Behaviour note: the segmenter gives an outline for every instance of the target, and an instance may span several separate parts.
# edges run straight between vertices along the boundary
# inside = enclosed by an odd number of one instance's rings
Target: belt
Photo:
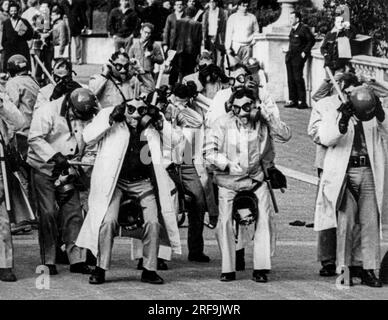
[[[126,177],[122,180],[125,180],[129,182],[135,182],[148,179],[150,177],[147,175],[138,175],[140,176]]]
[[[370,167],[370,160],[367,154],[366,156],[350,156],[349,161],[348,167]]]

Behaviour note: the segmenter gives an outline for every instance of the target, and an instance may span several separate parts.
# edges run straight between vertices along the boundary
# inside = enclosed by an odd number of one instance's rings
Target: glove
[[[341,134],[345,134],[346,133],[348,128],[348,124],[350,119],[354,113],[353,107],[351,103],[349,102],[345,102],[347,103],[342,103],[340,107],[338,109],[342,114],[341,118],[338,125],[339,126],[339,130]]]
[[[162,114],[161,114],[159,109],[156,107],[152,105],[150,105],[148,109],[148,114],[151,118],[151,124],[153,125],[156,130],[161,131],[163,128],[163,119]]]
[[[379,122],[383,122],[385,119],[385,113],[382,106],[381,100],[377,97],[376,98],[376,105],[375,114],[376,118]]]
[[[126,106],[125,103],[123,103],[121,104],[116,106],[113,110],[109,117],[109,124],[112,125],[114,121],[115,122],[122,122],[126,119],[125,114],[125,110]]]
[[[71,79],[69,80],[63,80],[61,81],[55,86],[51,96],[50,97],[50,101],[56,100],[57,99],[69,93],[78,88],[81,88],[81,85]]]
[[[67,159],[62,153],[58,152],[48,161],[50,161],[54,162],[53,176],[59,176],[63,171],[67,170],[70,166],[70,165]]]
[[[245,85],[246,87],[247,88],[252,91],[254,98],[257,99],[259,98],[259,85],[256,81],[252,80],[248,80]]]
[[[186,85],[188,90],[188,95],[191,99],[192,98],[196,97],[198,93],[197,90],[197,86],[194,81],[188,81]]]

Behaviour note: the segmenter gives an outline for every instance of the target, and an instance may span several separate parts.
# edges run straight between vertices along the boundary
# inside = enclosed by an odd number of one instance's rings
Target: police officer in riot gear
[[[89,89],[79,88],[67,94],[40,107],[34,114],[28,139],[29,147],[27,162],[33,169],[32,178],[36,193],[39,221],[39,239],[41,250],[42,263],[49,267],[50,274],[57,274],[55,257],[60,243],[63,242],[70,262],[70,271],[77,273],[91,273],[85,262],[86,256],[86,250],[76,246],[75,242],[83,221],[79,194],[79,190],[73,189],[71,193],[64,195],[59,194],[55,183],[60,176],[66,175],[70,165],[68,160],[73,157],[82,155],[85,151],[86,147],[82,137],[82,130],[97,112],[99,108],[96,98]],[[59,207],[58,211],[56,203]]]

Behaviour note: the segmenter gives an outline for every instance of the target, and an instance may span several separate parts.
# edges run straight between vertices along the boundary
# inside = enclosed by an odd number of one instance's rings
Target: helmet
[[[7,71],[12,75],[14,75],[22,71],[26,71],[28,68],[28,63],[27,59],[23,55],[17,54],[10,57],[7,62]]]
[[[77,88],[71,92],[69,98],[72,109],[76,117],[80,119],[85,121],[89,120],[97,113],[99,108],[97,103],[97,99],[93,93],[89,89],[83,88]]]
[[[139,199],[130,197],[129,198],[121,202],[118,217],[118,224],[128,230],[134,230],[138,228],[141,228],[144,222],[142,208]]]
[[[349,98],[353,106],[354,112],[358,119],[362,121],[368,121],[372,119],[375,115],[375,111],[377,102],[377,98],[371,90],[364,86],[358,86],[351,91]]]
[[[232,215],[233,219],[238,223],[236,224],[245,225],[249,225],[257,221],[258,217],[258,201],[257,197],[252,190],[245,190],[247,191],[242,191],[237,194],[234,199],[233,204]]]

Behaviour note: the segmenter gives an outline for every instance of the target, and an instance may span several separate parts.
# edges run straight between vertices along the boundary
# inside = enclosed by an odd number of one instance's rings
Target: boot
[[[381,280],[383,284],[388,284],[388,251],[387,251],[381,263],[380,270],[380,275],[379,273],[380,280]]]
[[[376,276],[374,272],[374,270],[365,270],[364,268],[361,278],[361,283],[370,287],[376,287],[374,288],[381,287],[382,287],[382,282]]]
[[[11,268],[0,268],[0,281],[9,282],[13,282],[17,281],[17,279],[13,272]]]
[[[92,284],[103,284],[105,281],[105,270],[99,267],[96,267],[92,272],[91,276],[89,278],[89,283]]]

